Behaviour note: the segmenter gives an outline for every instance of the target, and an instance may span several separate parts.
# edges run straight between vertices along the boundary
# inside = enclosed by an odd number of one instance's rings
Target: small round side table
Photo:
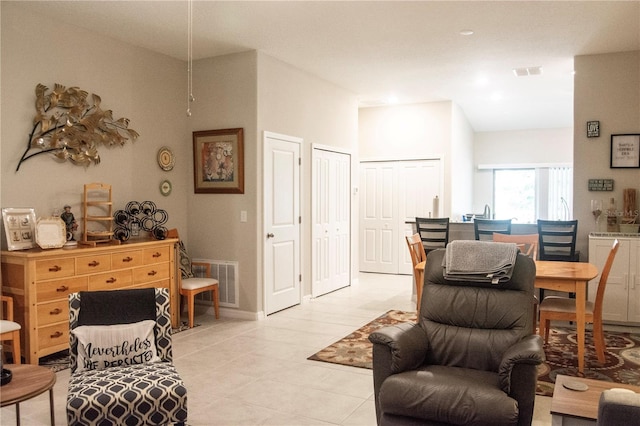
[[[52,369],[35,365],[25,364],[16,365],[12,364],[7,364],[2,366],[12,372],[12,378],[11,382],[1,387],[0,396],[1,407],[16,404],[16,424],[20,426],[20,414],[19,403],[37,396],[48,390],[50,403],[50,415],[51,425],[55,426],[55,421],[53,395],[53,387],[56,381],[56,376]]]

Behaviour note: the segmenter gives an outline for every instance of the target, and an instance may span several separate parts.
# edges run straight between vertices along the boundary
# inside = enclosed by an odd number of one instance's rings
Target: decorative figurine
[[[74,232],[77,230],[78,226],[77,222],[71,210],[71,205],[64,205],[64,211],[60,217],[65,223],[66,227],[66,233],[67,241],[74,241]]]

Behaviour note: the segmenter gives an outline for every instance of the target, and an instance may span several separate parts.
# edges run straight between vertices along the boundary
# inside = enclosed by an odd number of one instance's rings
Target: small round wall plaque
[[[171,150],[167,147],[163,147],[158,150],[157,160],[159,165],[162,170],[169,171],[173,169],[175,164],[175,157]]]
[[[172,186],[169,180],[163,180],[160,185],[160,191],[163,196],[167,196],[171,193],[172,189]]]

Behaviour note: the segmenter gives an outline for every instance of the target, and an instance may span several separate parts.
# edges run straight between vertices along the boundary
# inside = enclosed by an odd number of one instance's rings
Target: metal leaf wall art
[[[108,146],[124,145],[129,138],[133,141],[140,135],[134,130],[129,128],[129,119],[125,118],[113,119],[112,110],[101,110],[101,98],[93,93],[89,101],[89,93],[76,87],[67,88],[57,83],[52,90],[40,83],[36,87],[36,113],[27,147],[18,164],[16,172],[24,161],[41,154],[50,153],[58,160],[63,162],[68,160],[74,164],[88,167],[91,163],[100,164],[98,148],[101,144]]]

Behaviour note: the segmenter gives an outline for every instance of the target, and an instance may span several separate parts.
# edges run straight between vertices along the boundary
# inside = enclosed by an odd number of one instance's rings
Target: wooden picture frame
[[[36,237],[35,233],[36,221],[35,210],[32,208],[2,208],[2,214],[8,249],[10,251],[28,249],[32,248],[36,246]]]
[[[193,132],[194,180],[194,193],[213,193],[244,194],[244,163],[243,140],[243,128],[200,131]]]
[[[610,168],[640,168],[640,134],[611,134],[611,147]]]

